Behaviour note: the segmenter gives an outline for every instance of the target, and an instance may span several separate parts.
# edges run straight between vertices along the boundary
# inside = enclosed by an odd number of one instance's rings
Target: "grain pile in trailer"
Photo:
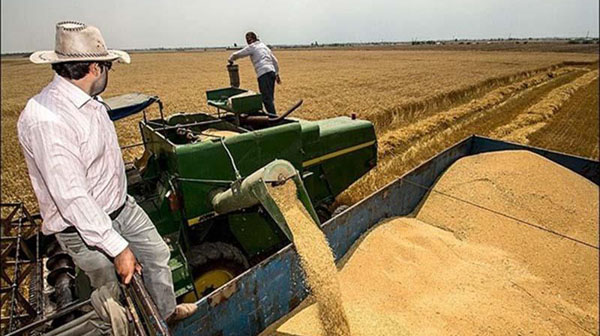
[[[470,156],[459,160],[445,172],[414,214],[415,218],[393,218],[380,223],[356,243],[339,273],[343,302],[354,335],[405,334],[425,335],[438,334],[560,334],[597,334],[598,316],[598,186],[577,174],[542,157],[527,151],[503,151]],[[316,307],[312,305],[294,312],[283,323],[266,330],[264,334],[324,335],[318,319]]]

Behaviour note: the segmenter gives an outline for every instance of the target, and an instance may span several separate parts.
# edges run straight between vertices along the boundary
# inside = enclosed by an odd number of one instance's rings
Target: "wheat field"
[[[339,202],[349,204],[356,202],[451,144],[470,134],[495,135],[502,137],[502,128],[541,106],[557,106],[553,102],[559,100],[561,105],[544,115],[543,124],[525,132],[524,142],[598,159],[598,102],[593,93],[595,84],[597,97],[598,55],[593,53],[470,51],[402,50],[274,50],[280,62],[282,85],[276,88],[276,106],[279,112],[285,110],[302,98],[305,103],[292,116],[311,120],[354,114],[375,124],[379,142],[379,166],[340,196]],[[160,96],[167,113],[212,111],[206,104],[205,90],[229,86],[226,68],[227,51],[168,53],[133,53],[131,65],[117,64],[110,74],[108,88],[103,98],[131,92],[138,92]],[[3,58],[1,63],[2,173],[2,202],[21,200],[31,209],[37,208],[16,134],[16,121],[27,100],[41,90],[54,76],[49,66],[30,64],[26,58]],[[138,141],[137,116],[115,123],[120,141],[123,146]],[[258,87],[249,59],[240,60],[241,87],[257,91]],[[576,127],[557,127],[556,122],[567,125],[572,120],[567,113],[577,113],[577,120],[587,127],[583,132]],[[571,98],[577,94],[586,100],[573,108]],[[129,160],[134,153],[126,152],[124,157]],[[587,136],[573,136],[583,133]]]

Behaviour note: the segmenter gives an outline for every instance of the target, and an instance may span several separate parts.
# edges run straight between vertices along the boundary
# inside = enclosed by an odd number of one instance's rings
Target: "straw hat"
[[[104,40],[98,28],[73,21],[58,22],[56,26],[55,50],[51,51],[38,51],[33,53],[30,57],[30,61],[37,64],[49,64],[74,61],[112,61],[119,60],[126,63],[130,63],[130,56],[126,52],[118,50],[107,50]]]

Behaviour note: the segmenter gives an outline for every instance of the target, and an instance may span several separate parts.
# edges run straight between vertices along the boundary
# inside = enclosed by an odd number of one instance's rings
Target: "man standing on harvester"
[[[236,60],[243,57],[250,56],[258,78],[259,89],[262,96],[263,103],[267,112],[272,115],[276,115],[276,111],[274,101],[275,82],[281,84],[279,73],[278,61],[272,52],[263,42],[259,40],[254,32],[248,32],[245,36],[248,45],[244,48],[231,54],[228,60],[231,63]]]
[[[47,235],[54,234],[59,244],[73,259],[75,263],[90,279],[92,287],[97,288],[117,283],[115,268],[125,285],[130,282],[134,272],[142,273],[143,279],[163,318],[173,322],[193,314],[197,307],[192,304],[176,305],[172,276],[169,266],[170,251],[148,216],[127,192],[127,183],[123,159],[114,126],[109,118],[106,107],[99,95],[107,86],[109,72],[114,61],[131,62],[127,52],[107,49],[99,30],[95,27],[71,21],[56,24],[55,50],[34,52],[29,59],[35,64],[50,64],[56,73],[52,81],[40,93],[29,100],[18,121],[18,135],[43,220],[42,232]]]

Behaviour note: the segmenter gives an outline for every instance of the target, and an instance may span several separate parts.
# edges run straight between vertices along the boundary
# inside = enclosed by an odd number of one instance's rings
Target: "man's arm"
[[[240,58],[245,57],[251,55],[254,50],[254,46],[251,44],[242,49],[235,52],[231,54],[228,60],[230,62],[232,62]]]
[[[275,70],[276,74],[279,75],[279,66],[277,58],[275,56],[271,50],[270,54]]]
[[[128,242],[117,232],[112,228],[112,221],[89,194],[84,165],[80,158],[81,154],[73,131],[68,126],[55,121],[42,121],[29,128],[26,136],[33,141],[29,141],[31,151],[36,165],[41,174],[50,194],[62,217],[69,223],[77,228],[87,245],[99,247],[111,257],[115,257],[128,247]]]
[[[279,66],[277,58],[275,56],[271,50],[270,52],[270,56],[272,60],[276,75],[276,80],[277,84],[281,84],[281,81],[279,73]]]

